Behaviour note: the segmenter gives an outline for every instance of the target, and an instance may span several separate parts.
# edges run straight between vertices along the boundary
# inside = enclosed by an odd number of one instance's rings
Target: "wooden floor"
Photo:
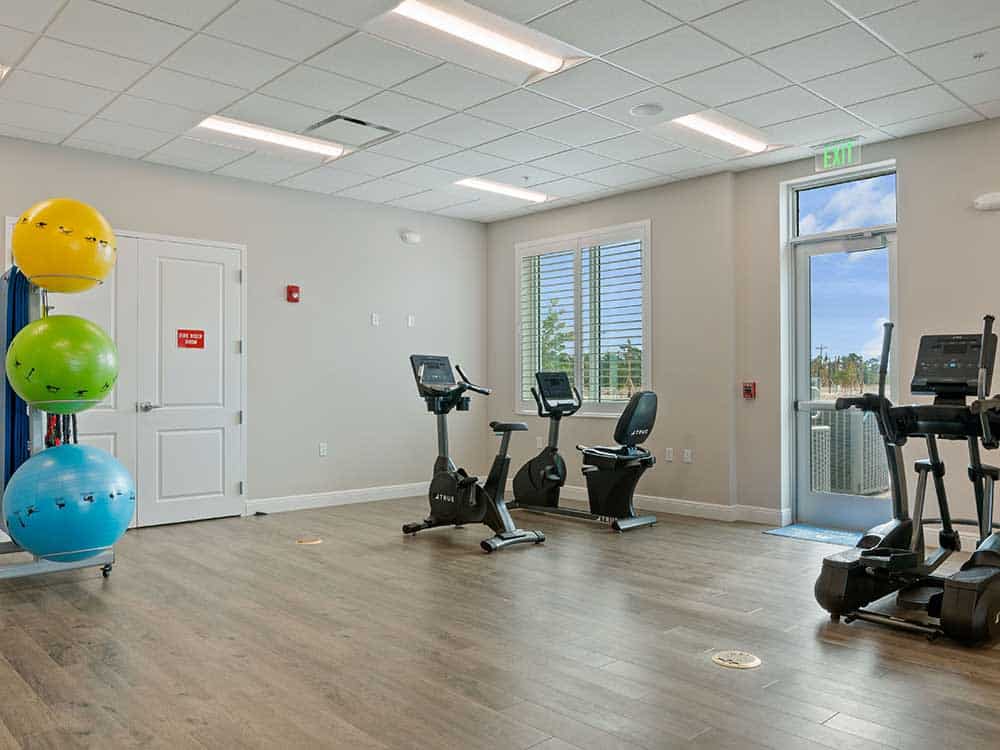
[[[825,545],[763,535],[761,527],[664,516],[656,527],[618,536],[597,524],[517,513],[521,526],[544,529],[550,539],[542,547],[515,547],[487,557],[477,547],[486,527],[433,530],[409,539],[399,535],[400,522],[421,518],[425,501],[415,499],[131,531],[119,547],[118,566],[107,582],[93,569],[0,585],[0,748],[434,748],[636,749],[877,748],[997,748],[1000,728],[1000,649],[968,649],[860,623],[832,625],[814,602],[811,589]],[[724,670],[710,663],[711,652],[725,648],[749,649],[764,660],[754,671]],[[297,537],[321,536],[319,546],[296,545]]]

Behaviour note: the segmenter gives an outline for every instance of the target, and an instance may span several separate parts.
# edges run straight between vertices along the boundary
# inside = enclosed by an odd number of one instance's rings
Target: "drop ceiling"
[[[523,23],[527,39],[544,41],[572,63],[546,76],[391,13],[395,0],[5,0],[0,3],[0,64],[12,68],[0,85],[0,135],[46,142],[220,175],[487,222],[697,176],[802,158],[818,142],[856,134],[873,142],[1000,116],[1000,1],[984,0],[473,0],[474,10],[497,14],[501,28]],[[341,114],[314,135],[332,138],[355,150],[334,162],[256,147],[253,143],[199,130],[196,123],[212,113],[297,132]],[[679,137],[668,119],[712,109],[729,122],[743,123],[784,148],[748,158]],[[547,203],[534,204],[456,186],[454,181],[473,176],[530,188],[551,196]],[[659,103],[662,115],[643,119],[629,114],[633,105]],[[462,8],[460,0],[427,0],[442,7]],[[354,121],[380,126],[375,132]]]

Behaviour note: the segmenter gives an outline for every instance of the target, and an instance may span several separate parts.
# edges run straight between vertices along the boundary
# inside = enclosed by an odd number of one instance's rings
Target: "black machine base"
[[[605,523],[610,523],[611,528],[618,532],[622,532],[642,527],[651,526],[658,522],[655,515],[637,515],[618,517],[614,517],[592,513],[587,511],[562,506],[552,507],[527,505],[519,502],[514,508],[540,514],[557,515]]]

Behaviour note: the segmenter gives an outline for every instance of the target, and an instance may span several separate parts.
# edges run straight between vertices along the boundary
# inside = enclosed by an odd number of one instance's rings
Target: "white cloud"
[[[870,227],[894,223],[896,219],[896,201],[894,192],[884,193],[880,190],[881,180],[866,179],[846,184],[831,192],[828,200],[819,209],[800,218],[799,225],[799,234],[804,235],[837,230],[864,227]]]

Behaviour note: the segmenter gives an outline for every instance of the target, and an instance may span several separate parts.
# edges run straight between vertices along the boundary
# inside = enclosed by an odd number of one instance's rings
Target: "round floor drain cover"
[[[726,668],[737,669],[751,669],[759,667],[762,663],[761,659],[754,655],[748,652],[737,650],[721,651],[713,655],[712,660],[715,664]]]
[[[317,537],[307,537],[305,538],[300,538],[296,540],[296,543],[300,545],[316,545],[321,544],[323,540]]]

